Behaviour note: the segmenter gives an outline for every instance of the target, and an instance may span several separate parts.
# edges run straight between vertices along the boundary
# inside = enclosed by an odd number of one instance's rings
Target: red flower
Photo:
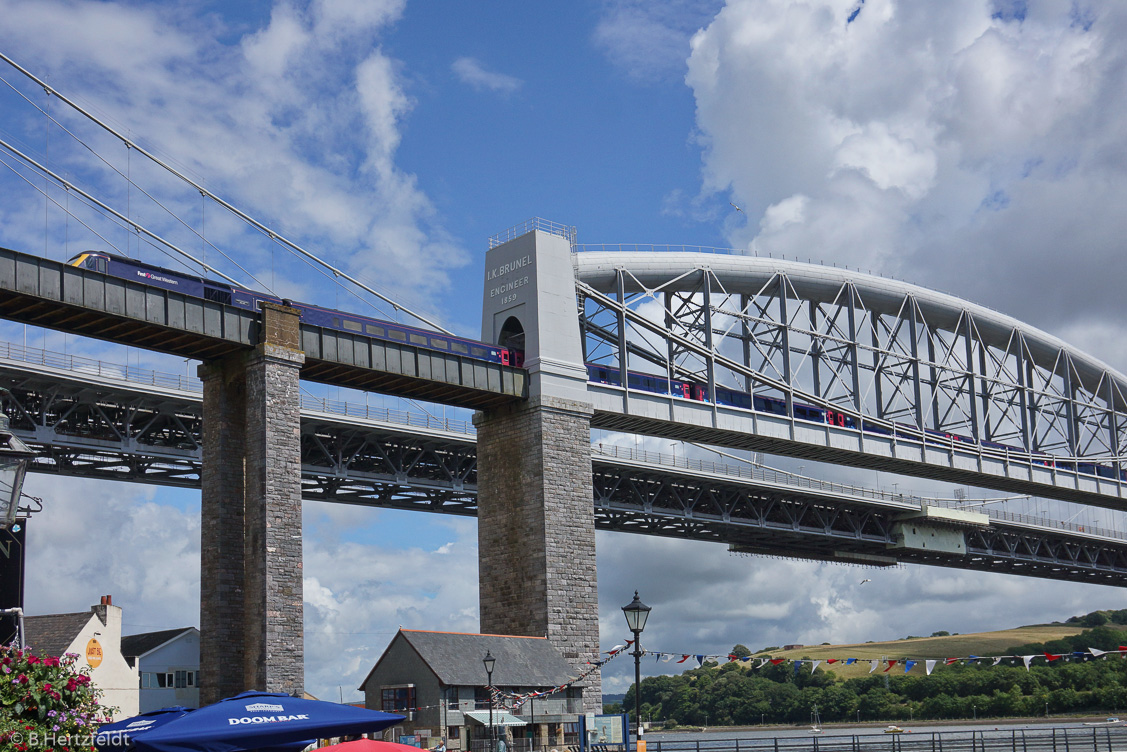
[[[29,665],[33,665],[39,662],[38,657],[34,655],[30,655],[26,658]]]
[[[26,675],[21,673],[17,677],[16,682],[22,684],[27,683],[28,679]]]

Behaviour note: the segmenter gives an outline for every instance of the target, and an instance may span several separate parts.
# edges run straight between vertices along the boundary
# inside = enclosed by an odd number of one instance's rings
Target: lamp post
[[[25,474],[36,453],[11,432],[8,416],[0,410],[0,553],[4,558],[4,565],[0,569],[0,615],[11,615],[15,617],[15,628],[10,630],[5,619],[0,629],[0,643],[5,644],[15,641],[22,647],[24,639],[22,610],[24,595],[24,566],[26,525],[16,525]],[[0,389],[0,395],[8,390]]]
[[[977,720],[977,707],[976,705],[972,705],[972,709],[973,715],[974,720]]]
[[[642,603],[639,598],[638,591],[637,590],[631,603],[622,608],[630,630],[634,636],[634,649],[631,654],[634,658],[635,664],[635,712],[637,728],[637,738],[641,736],[642,730],[640,709],[641,705],[640,698],[640,659],[644,653],[640,647],[640,635],[646,624],[651,608]]]
[[[494,740],[493,707],[492,684],[492,673],[494,669],[496,659],[492,656],[490,651],[487,650],[487,654],[483,660],[484,667],[487,673],[487,691],[489,694],[489,752],[494,752]]]

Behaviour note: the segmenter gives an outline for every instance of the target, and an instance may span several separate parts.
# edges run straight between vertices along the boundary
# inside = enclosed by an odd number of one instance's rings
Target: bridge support
[[[299,371],[305,357],[300,348],[298,311],[268,303],[263,309],[261,344],[252,352],[205,363],[198,369],[204,388],[201,554],[201,703],[209,703],[248,689],[301,693],[304,687],[300,454],[300,410]]]
[[[532,402],[477,415],[478,523],[481,629],[483,633],[547,637],[579,674],[588,670],[599,652],[598,605],[590,435],[590,404],[543,397]],[[584,704],[586,712],[601,712],[601,682],[597,672],[585,681]]]
[[[586,373],[575,306],[575,285],[568,237],[535,229],[487,252],[482,338],[522,352],[530,377],[530,401],[477,414],[478,526],[481,630],[486,633],[547,637],[574,668],[576,676],[589,671],[599,655],[598,604],[590,434],[591,407],[586,394]],[[597,670],[584,680],[583,701],[585,712],[601,712],[601,677]]]

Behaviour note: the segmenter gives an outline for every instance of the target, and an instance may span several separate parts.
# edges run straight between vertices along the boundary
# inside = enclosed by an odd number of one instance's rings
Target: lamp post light
[[[487,655],[484,657],[483,662],[487,675],[487,691],[489,695],[489,752],[494,752],[494,739],[493,708],[492,675],[496,660],[487,649]]]
[[[973,715],[974,720],[977,720],[977,707],[976,705],[972,705],[972,709]]]
[[[37,454],[12,433],[8,416],[0,411],[0,529],[9,529],[15,521],[19,506],[24,478],[31,461]]]
[[[642,724],[640,710],[641,705],[640,698],[640,658],[644,654],[640,646],[640,635],[646,624],[651,608],[640,601],[637,590],[631,603],[621,608],[634,638],[634,651],[630,654],[634,657],[635,665],[635,712],[637,728],[637,737],[642,736]]]

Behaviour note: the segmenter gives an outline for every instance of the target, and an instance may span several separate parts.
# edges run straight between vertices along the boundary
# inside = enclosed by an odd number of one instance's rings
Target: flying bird
[[[742,209],[738,206],[733,203],[734,202],[729,202],[731,206],[741,213],[744,213]]]
[[[862,585],[866,583],[871,582],[871,579],[865,578],[867,579],[863,579],[860,583]]]

